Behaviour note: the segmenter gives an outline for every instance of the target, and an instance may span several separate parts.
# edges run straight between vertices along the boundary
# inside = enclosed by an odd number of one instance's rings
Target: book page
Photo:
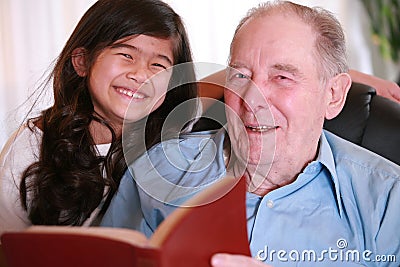
[[[73,234],[80,235],[89,235],[111,239],[113,240],[126,242],[126,243],[141,247],[148,247],[148,240],[145,235],[138,231],[133,230],[129,229],[118,228],[100,227],[82,227],[60,226],[32,226],[27,229],[28,232],[49,233]]]

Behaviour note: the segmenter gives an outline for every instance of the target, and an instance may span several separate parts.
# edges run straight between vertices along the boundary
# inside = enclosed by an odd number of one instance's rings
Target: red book
[[[246,188],[244,179],[224,178],[197,194],[184,205],[178,208],[161,223],[149,240],[140,232],[128,229],[92,227],[48,226],[33,226],[22,232],[6,232],[1,237],[4,254],[9,267],[35,266],[48,267],[94,266],[98,267],[159,266],[163,267],[198,266],[210,266],[210,261],[213,254],[222,252],[227,253],[250,255],[247,233],[245,197]]]

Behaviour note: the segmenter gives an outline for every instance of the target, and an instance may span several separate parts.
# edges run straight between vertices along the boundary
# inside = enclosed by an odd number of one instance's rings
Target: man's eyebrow
[[[276,63],[278,64],[275,64],[271,67],[274,69],[288,72],[296,76],[302,76],[302,72],[295,66],[291,64],[282,64]]]
[[[135,46],[129,45],[130,44],[120,43],[116,43],[114,44],[111,45],[112,50],[114,48],[121,48],[121,47],[137,51],[138,52],[142,52],[141,49],[140,49]],[[162,59],[166,60],[171,66],[173,65],[172,58],[171,60],[168,56],[161,54],[159,54],[155,53],[155,56]]]
[[[235,62],[231,62],[233,63],[229,63],[229,67],[232,68],[236,69],[241,68],[246,68],[248,67],[244,64]]]

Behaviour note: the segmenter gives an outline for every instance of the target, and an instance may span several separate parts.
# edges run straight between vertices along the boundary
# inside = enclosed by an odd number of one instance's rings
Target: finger
[[[400,102],[400,88],[397,89],[399,90],[394,90],[392,91],[392,95],[393,99],[397,102]]]

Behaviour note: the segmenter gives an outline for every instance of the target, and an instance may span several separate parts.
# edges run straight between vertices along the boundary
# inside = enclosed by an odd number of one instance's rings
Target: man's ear
[[[331,79],[329,83],[330,85],[330,100],[326,111],[325,118],[329,120],[337,116],[341,111],[345,103],[347,94],[351,86],[352,82],[350,75],[347,73],[340,73]]]
[[[84,48],[80,47],[73,50],[71,57],[71,60],[74,68],[76,72],[79,76],[83,77],[87,75],[86,56],[86,51]]]

